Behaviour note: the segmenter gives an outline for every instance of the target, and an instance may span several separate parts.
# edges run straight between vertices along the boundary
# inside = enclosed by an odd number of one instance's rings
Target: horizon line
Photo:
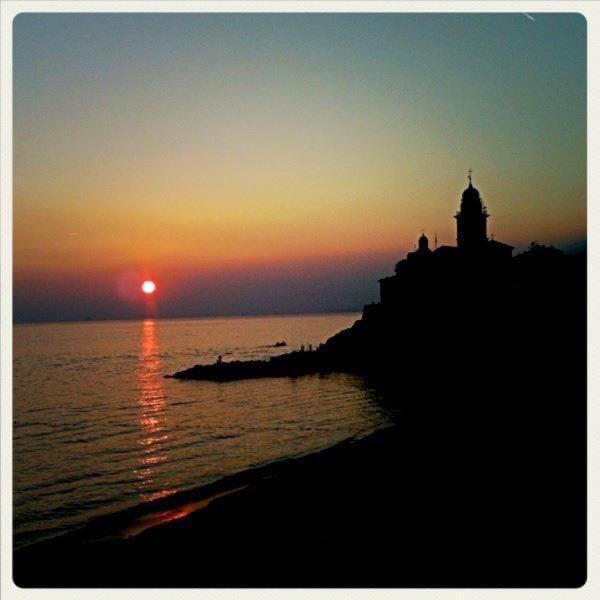
[[[13,327],[17,325],[71,324],[78,323],[115,322],[135,321],[158,320],[207,320],[230,319],[257,318],[288,317],[293,317],[340,314],[358,314],[362,313],[362,308],[353,309],[347,308],[338,310],[325,310],[300,312],[262,313],[245,313],[213,315],[175,316],[115,317],[96,317],[87,319],[41,320],[13,320]]]

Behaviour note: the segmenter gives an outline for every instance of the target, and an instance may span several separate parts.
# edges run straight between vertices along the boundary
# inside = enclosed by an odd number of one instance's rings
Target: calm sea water
[[[359,314],[249,318],[126,321],[55,324],[17,325],[14,329],[14,492],[15,542],[17,547],[75,529],[95,517],[209,483],[228,475],[284,458],[306,454],[389,424],[389,419],[361,378],[347,374],[312,375],[296,379],[283,378],[220,383],[163,379],[164,375],[196,364],[213,362],[220,353],[224,360],[264,358],[304,344],[318,344],[355,321]],[[275,348],[271,345],[282,338],[288,342],[288,349]]]

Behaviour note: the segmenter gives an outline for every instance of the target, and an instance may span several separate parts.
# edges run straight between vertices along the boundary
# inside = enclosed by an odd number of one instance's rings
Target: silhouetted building
[[[487,232],[487,220],[489,216],[486,209],[483,205],[478,190],[472,186],[471,175],[469,175],[469,185],[463,192],[459,211],[455,216],[457,223],[457,246],[466,251],[479,251],[482,245],[488,243]]]
[[[499,293],[510,286],[510,270],[513,247],[487,237],[487,221],[489,217],[478,190],[474,188],[469,173],[469,184],[462,194],[460,209],[455,216],[457,227],[457,246],[442,246],[432,251],[429,247],[428,239],[424,233],[419,237],[417,250],[407,254],[407,258],[397,263],[394,275],[380,280],[381,305],[385,308],[395,309],[408,308],[417,304],[422,306],[432,303],[443,292],[453,290],[454,298],[484,290]]]

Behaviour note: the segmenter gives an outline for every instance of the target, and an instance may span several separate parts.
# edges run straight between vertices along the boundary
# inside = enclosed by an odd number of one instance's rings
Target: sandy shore
[[[533,403],[525,410],[516,398],[500,403],[491,395],[485,405],[405,402],[394,426],[364,438],[294,460],[277,463],[156,504],[154,511],[128,512],[98,521],[84,532],[15,553],[15,580],[21,586],[129,586],[138,587],[335,586],[575,587],[585,582],[585,465],[580,459],[585,449],[585,421],[577,411],[566,415],[559,405]],[[386,396],[394,403],[400,392],[391,388]]]

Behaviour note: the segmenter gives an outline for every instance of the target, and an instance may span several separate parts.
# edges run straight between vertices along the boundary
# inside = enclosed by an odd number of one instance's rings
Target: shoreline
[[[481,402],[476,397],[448,403],[446,397],[432,395],[427,403],[406,392],[406,387],[383,383],[384,404],[397,409],[391,426],[296,458],[284,459],[153,503],[153,512],[139,507],[95,521],[83,537],[81,531],[14,552],[14,581],[21,587],[528,587],[578,587],[585,582],[585,467],[585,397],[579,396],[568,416],[564,413],[565,389],[561,387],[522,404],[524,397],[510,397],[502,384]],[[553,390],[549,381],[543,392]]]
[[[266,479],[277,478],[283,472],[305,461],[313,462],[320,456],[338,453],[349,445],[358,444],[362,441],[389,429],[394,426],[381,426],[374,430],[356,434],[341,440],[333,445],[307,452],[266,462],[194,487],[182,490],[159,499],[138,503],[131,506],[94,517],[82,525],[65,532],[15,547],[15,553],[44,550],[57,544],[70,543],[89,543],[121,541],[133,538],[144,531],[157,527],[174,520],[184,519],[192,513],[203,509],[213,501],[237,492]]]

